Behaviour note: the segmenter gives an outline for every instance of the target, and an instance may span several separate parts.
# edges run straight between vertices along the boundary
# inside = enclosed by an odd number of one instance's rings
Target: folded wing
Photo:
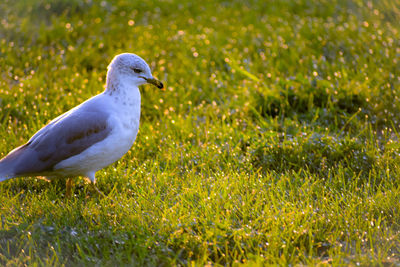
[[[55,119],[36,133],[27,143],[15,149],[0,161],[0,181],[20,176],[29,175],[41,175],[41,173],[46,173],[51,172],[56,164],[68,158],[79,154],[94,144],[103,140],[110,134],[111,130],[107,122],[108,118],[108,114],[98,109],[92,110],[75,110],[66,113]]]

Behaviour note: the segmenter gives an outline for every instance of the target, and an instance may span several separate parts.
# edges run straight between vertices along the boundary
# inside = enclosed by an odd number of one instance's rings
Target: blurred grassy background
[[[88,197],[87,186],[79,179],[73,200],[64,199],[65,186],[63,180],[49,183],[36,179],[17,179],[0,184],[0,263],[11,265],[161,265],[294,264],[394,265],[399,261],[400,192],[399,183],[399,143],[400,4],[396,1],[326,0],[220,1],[94,1],[90,0],[22,1],[2,0],[0,6],[0,156],[23,143],[48,121],[104,89],[106,66],[115,55],[122,52],[136,52],[152,66],[153,75],[163,81],[168,90],[159,91],[149,86],[142,87],[142,113],[140,133],[131,151],[117,163],[98,173],[98,186],[109,198]]]

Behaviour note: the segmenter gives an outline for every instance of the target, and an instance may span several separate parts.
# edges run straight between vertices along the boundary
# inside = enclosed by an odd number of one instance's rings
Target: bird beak
[[[160,89],[162,89],[164,87],[162,83],[163,82],[161,82],[158,80],[152,77],[153,78],[147,78],[143,77],[147,82],[148,83],[152,84],[159,88]]]

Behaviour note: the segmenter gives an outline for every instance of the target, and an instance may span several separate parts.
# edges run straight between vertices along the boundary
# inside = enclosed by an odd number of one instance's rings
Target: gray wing
[[[107,123],[108,114],[98,109],[92,110],[72,110],[55,119],[36,133],[26,144],[15,149],[0,161],[0,165],[7,164],[13,167],[13,174],[16,176],[30,175],[39,174],[43,172],[51,172],[56,164],[68,158],[80,153],[92,145],[106,138],[109,134],[111,129]]]

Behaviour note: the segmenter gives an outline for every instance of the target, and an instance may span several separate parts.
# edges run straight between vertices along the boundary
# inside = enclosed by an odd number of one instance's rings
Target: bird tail
[[[16,177],[15,176],[14,174],[10,172],[9,168],[6,164],[1,161],[0,162],[0,182]]]
[[[10,153],[9,155],[0,160],[0,182],[16,177],[16,176],[14,173],[14,165],[12,161],[12,157],[9,157]]]

